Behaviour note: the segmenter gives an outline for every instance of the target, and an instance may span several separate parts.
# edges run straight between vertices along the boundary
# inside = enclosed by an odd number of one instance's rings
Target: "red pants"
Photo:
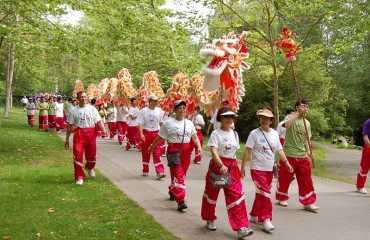
[[[123,141],[126,134],[127,133],[128,125],[126,122],[121,121],[117,121],[117,125],[118,137],[118,141],[121,142]]]
[[[201,130],[202,129],[196,129],[198,138],[199,138],[200,143],[203,148],[203,136]],[[200,155],[196,155],[198,154],[196,151],[195,155],[196,154],[194,159],[193,162],[197,162],[197,163],[201,162],[201,160],[202,156]],[[193,141],[191,141],[191,150],[193,151],[196,147]]]
[[[64,122],[64,117],[57,117],[56,120],[56,132],[60,132],[62,130],[60,129],[65,129],[66,127],[65,120]]]
[[[241,178],[240,171],[236,160],[221,157],[222,163],[230,169],[231,165],[231,161],[233,161],[233,165],[231,169],[230,173],[232,180],[231,184],[228,188],[223,188],[225,197],[226,206],[228,214],[229,222],[233,230],[236,231],[243,227],[248,227],[249,225],[246,206]],[[201,215],[203,220],[208,221],[213,221],[217,219],[217,217],[215,214],[216,205],[220,189],[212,186],[210,182],[210,171],[209,169],[206,175],[205,189],[202,200]],[[219,167],[211,159],[212,163],[211,168],[213,172],[219,172]]]
[[[140,143],[140,135],[138,126],[130,126],[128,127],[127,136],[127,141],[126,150],[128,150],[135,145],[139,149],[141,148]]]
[[[356,184],[357,188],[362,188],[366,185],[365,184],[370,167],[370,147],[365,144],[367,143],[365,143],[362,151],[362,155],[359,172],[357,176],[357,182]]]
[[[28,121],[28,125],[34,125],[34,115],[27,115]]]
[[[284,146],[285,140],[285,139],[280,137],[279,139],[282,146]]]
[[[46,116],[39,116],[39,130],[47,130],[49,129],[48,120],[48,115],[44,115]]]
[[[181,165],[173,167],[170,167],[171,183],[169,187],[169,191],[172,193],[175,198],[176,202],[179,203],[184,202],[186,193],[185,177],[190,164],[191,151],[189,143],[183,143],[182,146],[182,150],[180,159]],[[169,143],[168,147],[169,151],[174,152],[179,151],[181,143]]]
[[[279,166],[279,174],[278,178],[276,195],[276,199],[282,201],[289,199],[288,192],[289,187],[294,174],[295,173],[298,185],[299,195],[299,202],[305,205],[312,204],[316,202],[316,196],[311,175],[311,167],[309,159],[307,157],[303,158],[299,158],[287,157],[290,164],[293,168],[293,173],[287,171],[285,164],[281,162]]]
[[[51,129],[55,129],[56,125],[56,115],[48,115],[49,126]]]
[[[87,128],[85,129],[77,128],[74,133],[73,142],[74,167],[75,171],[75,179],[85,179],[85,174],[83,168],[83,155],[85,154],[86,163],[85,166],[88,169],[94,169],[96,162],[96,133],[94,128]]]
[[[253,205],[250,215],[253,216],[258,217],[258,222],[262,222],[267,219],[272,220],[272,203],[270,198],[271,194],[271,187],[273,176],[273,171],[264,171],[251,169],[251,176],[254,183],[255,183],[256,189],[255,199]]]
[[[148,150],[148,149],[158,135],[158,131],[148,132],[150,131],[143,130],[143,133],[145,137],[145,141],[141,143],[142,149],[141,154],[142,152],[143,172],[149,172],[150,153],[149,155]],[[156,147],[154,148],[152,153],[154,166],[157,174],[160,173],[164,173],[164,167],[161,160],[161,151],[160,146],[156,145]]]
[[[116,134],[117,130],[117,126],[116,122],[108,122],[108,126],[110,134],[110,138],[112,139]]]

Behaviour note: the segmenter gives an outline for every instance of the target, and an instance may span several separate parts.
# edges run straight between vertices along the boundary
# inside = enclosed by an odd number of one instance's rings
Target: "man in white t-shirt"
[[[115,106],[115,102],[113,101],[112,100],[110,106],[107,110],[107,118],[108,126],[110,134],[110,139],[114,139],[112,138],[116,135],[117,129],[116,120],[117,122],[117,110]]]
[[[117,108],[117,122],[118,140],[120,145],[121,145],[127,132],[127,128],[128,128],[127,122],[128,108],[122,104],[120,104]]]
[[[32,127],[33,127],[34,123],[34,111],[36,108],[36,106],[34,102],[33,104],[33,99],[30,97],[28,101],[28,103],[27,103],[25,108],[27,109],[28,125]]]
[[[66,135],[65,146],[66,148],[69,147],[69,139],[71,132],[72,126],[76,127],[75,128],[73,140],[73,146],[74,164],[75,174],[74,174],[77,185],[82,185],[85,178],[85,174],[83,168],[83,156],[85,155],[86,162],[85,167],[88,171],[89,176],[94,179],[95,173],[93,169],[95,167],[97,154],[96,151],[96,137],[95,124],[99,125],[101,131],[105,132],[105,128],[101,121],[101,118],[96,108],[88,104],[87,103],[87,95],[85,91],[81,91],[77,93],[79,105],[74,108],[72,112],[69,113],[67,121],[68,121],[68,126]]]
[[[196,106],[195,109],[194,114],[189,118],[193,123],[197,132],[197,135],[200,142],[201,146],[203,146],[203,139],[202,130],[201,130],[205,125],[204,119],[202,115],[198,113],[200,112],[200,106]],[[195,153],[195,157],[194,158],[193,163],[198,164],[200,164],[202,157],[200,154]],[[191,144],[192,152],[196,147],[193,141],[191,141]]]
[[[25,112],[26,110],[26,105],[28,102],[28,100],[26,96],[24,96],[21,100],[22,105],[24,109]]]
[[[128,113],[129,117],[128,122],[127,141],[126,148],[127,151],[131,149],[132,147],[136,147],[137,149],[141,149],[140,142],[140,136],[137,118],[140,112],[140,110],[137,106],[137,100],[134,98],[131,99],[131,105],[133,105],[129,108]]]
[[[65,128],[64,114],[63,110],[64,108],[64,104],[61,96],[59,96],[55,105],[56,124],[56,132],[58,135],[61,131],[61,130]]]
[[[148,107],[142,109],[137,120],[139,126],[139,130],[141,139],[142,155],[143,171],[142,176],[148,176],[149,170],[150,154],[148,151],[149,148],[158,135],[159,130],[162,125],[163,121],[163,115],[161,109],[157,107],[158,103],[158,98],[154,95],[150,95],[148,99],[149,102]],[[157,173],[156,177],[157,181],[166,176],[164,172],[164,167],[161,160],[161,149],[158,144],[153,150],[153,161],[156,172]]]

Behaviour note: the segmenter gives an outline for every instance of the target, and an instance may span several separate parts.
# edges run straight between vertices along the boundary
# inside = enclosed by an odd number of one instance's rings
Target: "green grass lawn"
[[[13,108],[8,119],[0,118],[0,200],[0,239],[35,239],[39,238],[50,239],[179,239],[166,230],[139,206],[120,191],[107,179],[99,173],[99,177],[81,186],[74,185],[72,149],[65,150],[62,139],[51,132],[37,132],[37,118],[33,128],[28,127],[26,113],[20,108]],[[3,107],[1,107],[0,114],[3,115]]]

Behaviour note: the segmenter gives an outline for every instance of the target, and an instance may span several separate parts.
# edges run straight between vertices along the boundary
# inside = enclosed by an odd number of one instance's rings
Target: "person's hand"
[[[243,178],[245,177],[245,167],[242,167],[240,171],[242,179]]]
[[[209,133],[210,131],[208,129],[206,133],[207,137],[209,137]]]
[[[290,164],[289,161],[286,161],[285,164],[286,168],[288,171],[289,172],[293,172],[293,168]]]
[[[144,134],[141,134],[140,137],[143,142],[145,142],[145,138]]]
[[[228,170],[228,169],[225,165],[222,165],[221,169],[220,167],[220,173],[223,174],[227,174]]]
[[[65,148],[68,148],[69,146],[69,140],[65,140],[65,145],[64,143]]]
[[[154,146],[153,145],[149,145],[151,146],[148,148],[148,153],[151,153],[153,150]]]
[[[202,149],[201,148],[197,148],[196,151],[196,156],[202,156]]]

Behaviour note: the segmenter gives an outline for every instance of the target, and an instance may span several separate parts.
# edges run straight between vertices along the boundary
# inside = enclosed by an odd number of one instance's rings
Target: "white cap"
[[[157,101],[158,99],[158,97],[156,95],[152,94],[148,97],[148,101],[149,100]]]
[[[186,102],[183,100],[176,100],[174,103],[174,108],[177,108],[180,104],[184,104],[186,107]]]

